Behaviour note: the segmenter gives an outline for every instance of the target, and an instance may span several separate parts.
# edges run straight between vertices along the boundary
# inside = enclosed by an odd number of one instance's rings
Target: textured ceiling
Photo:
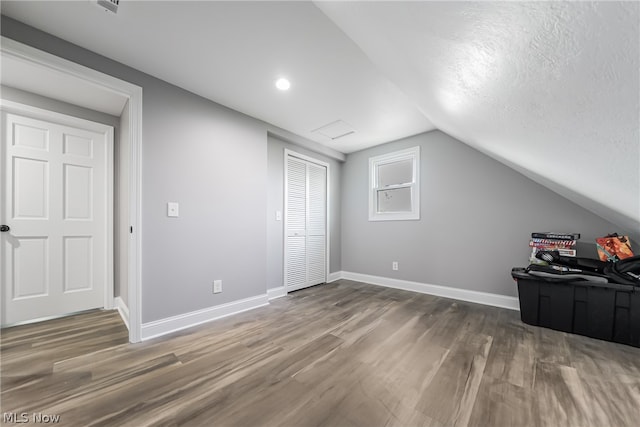
[[[640,32],[640,2],[314,2],[121,2],[118,15],[105,14],[90,2],[1,2],[1,13],[211,99],[344,153],[436,128],[442,130],[497,159],[586,208],[621,226],[621,230],[640,238]],[[357,130],[354,134],[332,141],[313,130],[340,119]],[[272,81],[285,73],[293,82],[289,93],[275,92]]]
[[[537,2],[405,2],[401,4],[388,2],[317,2],[318,7],[352,38],[375,64],[414,101],[429,120],[442,130],[519,170],[557,192],[636,234],[640,236],[640,87],[639,60],[640,56],[639,3]]]

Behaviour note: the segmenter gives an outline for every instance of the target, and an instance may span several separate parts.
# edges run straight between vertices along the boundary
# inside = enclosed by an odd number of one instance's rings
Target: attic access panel
[[[355,133],[355,131],[350,125],[345,122],[341,120],[337,120],[319,128],[312,131],[312,132],[316,133],[316,132],[333,140]]]

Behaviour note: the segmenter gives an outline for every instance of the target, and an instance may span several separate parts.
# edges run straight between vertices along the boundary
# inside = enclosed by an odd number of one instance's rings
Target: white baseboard
[[[141,328],[141,339],[144,341],[204,323],[260,307],[268,305],[270,300],[288,295],[283,285],[282,287],[268,289],[266,294],[224,304],[143,324]],[[328,283],[341,279],[345,279],[367,283],[374,285],[416,292],[509,309],[519,311],[519,298],[502,295],[409,281],[350,272],[342,271],[329,274]],[[114,303],[128,328],[129,310],[120,297],[116,297]]]
[[[340,271],[338,272],[330,273],[327,280],[327,283],[330,283],[338,280],[342,278],[342,273],[344,273]]]
[[[129,309],[121,297],[117,296],[114,300],[115,309],[117,309],[121,317],[127,328],[128,330],[129,328]]]
[[[268,298],[270,300],[286,296],[287,294],[286,289],[283,285],[279,287],[273,288],[267,290]],[[326,283],[330,283],[339,280],[342,276],[342,271],[338,272],[335,272],[328,275]]]
[[[362,282],[380,286],[410,291],[476,303],[519,311],[519,299],[515,297],[450,287],[422,283],[390,278],[343,271],[340,274],[340,278]]]
[[[268,296],[266,294],[257,296],[187,313],[155,321],[142,324],[141,329],[141,340],[144,341],[194,326],[204,323],[264,306],[268,305]]]
[[[283,297],[287,295],[287,293],[284,286],[280,286],[275,288],[267,289],[267,292],[268,300],[272,300],[278,298]]]

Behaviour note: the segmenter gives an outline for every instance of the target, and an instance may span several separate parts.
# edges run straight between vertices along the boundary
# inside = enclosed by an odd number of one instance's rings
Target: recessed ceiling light
[[[289,89],[290,87],[290,83],[288,79],[284,78],[279,78],[275,83],[276,87],[280,90],[285,91]]]

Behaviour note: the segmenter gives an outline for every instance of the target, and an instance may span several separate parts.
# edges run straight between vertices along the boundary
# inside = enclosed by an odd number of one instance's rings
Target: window
[[[409,149],[369,158],[369,221],[392,220],[416,220],[420,218],[419,185],[419,178],[420,150],[418,146]]]

